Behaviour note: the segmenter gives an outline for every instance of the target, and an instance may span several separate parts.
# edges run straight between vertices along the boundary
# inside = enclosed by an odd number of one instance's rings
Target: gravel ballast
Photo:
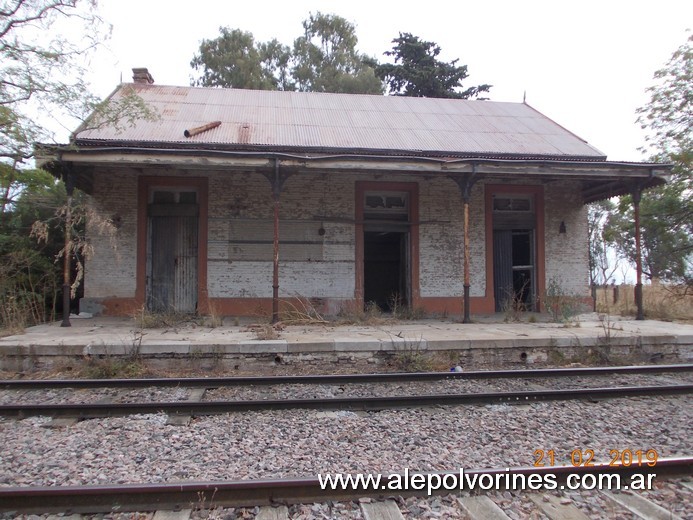
[[[302,410],[239,413],[197,418],[187,427],[168,426],[164,414],[87,420],[65,428],[45,428],[49,418],[37,417],[20,420],[0,419],[0,486],[73,485],[244,479],[313,476],[327,472],[380,472],[452,470],[459,468],[497,468],[532,465],[535,449],[555,450],[557,464],[569,464],[572,449],[593,449],[598,461],[607,460],[610,449],[657,450],[661,457],[690,455],[693,417],[689,396],[615,399],[593,403],[580,401],[534,403],[520,406],[502,405],[441,407],[361,413]]]

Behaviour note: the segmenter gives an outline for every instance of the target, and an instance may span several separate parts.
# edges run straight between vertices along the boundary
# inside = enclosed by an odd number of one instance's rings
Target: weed
[[[215,328],[223,326],[223,316],[219,313],[218,309],[214,303],[210,302],[208,306],[208,318],[204,321],[204,325],[211,328]]]
[[[280,311],[280,319],[282,323],[290,325],[328,324],[328,323],[318,311],[311,301],[307,297],[297,296],[294,301],[286,300],[281,302],[283,308]]]
[[[544,297],[544,303],[554,322],[558,323],[563,322],[569,322],[580,310],[580,298],[574,294],[569,293],[565,291],[560,281],[552,277],[549,281]]]
[[[525,306],[521,299],[521,296],[517,293],[509,290],[507,299],[504,299],[501,305],[501,309],[504,315],[504,322],[520,322],[523,313],[525,309]]]
[[[400,295],[395,293],[390,297],[388,301],[393,318],[399,320],[419,320],[425,318],[425,309],[418,307],[414,307],[404,304]]]
[[[134,378],[141,377],[147,373],[146,367],[138,359],[122,358],[116,358],[108,356],[102,359],[89,358],[81,372],[82,377],[90,379]]]
[[[564,353],[556,348],[550,348],[547,352],[547,357],[549,362],[554,365],[561,365],[565,364],[565,357]]]
[[[598,343],[601,345],[610,345],[612,339],[615,335],[615,331],[622,331],[623,327],[617,324],[612,320],[610,314],[599,314],[599,321],[602,328],[603,334],[598,335]]]
[[[256,336],[255,339],[260,340],[275,340],[279,338],[279,334],[277,330],[270,324],[262,324],[250,328],[255,332]]]
[[[147,370],[141,359],[141,345],[145,334],[140,330],[133,331],[132,344],[124,356],[115,357],[108,355],[98,358],[92,357],[88,357],[85,365],[81,371],[82,377],[93,379],[134,378],[140,377],[146,374]]]
[[[393,347],[395,351],[394,361],[398,370],[404,372],[427,372],[432,370],[433,366],[432,362],[428,357],[422,348],[422,338],[415,340],[408,340],[405,338],[403,344],[392,340]]]
[[[166,312],[157,312],[149,311],[144,305],[135,313],[133,317],[138,328],[141,329],[162,328],[171,327],[175,328],[190,320],[192,315],[171,310]]]
[[[364,308],[360,306],[354,301],[345,304],[341,307],[337,317],[337,324],[345,325],[352,324],[365,325],[369,326],[386,324],[389,320],[384,317],[382,312],[375,302],[368,302]]]

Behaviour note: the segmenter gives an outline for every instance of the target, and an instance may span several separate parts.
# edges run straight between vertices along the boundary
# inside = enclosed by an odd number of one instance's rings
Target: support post
[[[272,324],[279,322],[279,220],[280,198],[283,185],[290,174],[282,174],[280,170],[280,160],[275,158],[274,170],[273,174],[268,173],[265,175],[268,179],[271,185],[273,202],[273,273],[272,290]]]
[[[640,205],[642,190],[641,184],[636,184],[632,191],[633,204],[634,208],[635,239],[636,251],[636,273],[635,300],[637,311],[636,316],[636,320],[644,320],[642,276],[642,259],[641,240],[640,217]]]
[[[463,323],[471,323],[470,310],[470,263],[469,230],[469,207],[471,195],[471,189],[477,180],[476,175],[476,164],[472,164],[472,172],[461,177],[452,177],[460,189],[462,195],[463,205],[463,288]]]
[[[74,186],[74,177],[68,170],[63,176],[66,188],[67,198],[66,202],[65,219],[63,267],[62,303],[63,311],[63,315],[61,327],[71,327],[70,319],[71,295],[71,266],[72,244],[71,230],[72,222],[72,202]]]

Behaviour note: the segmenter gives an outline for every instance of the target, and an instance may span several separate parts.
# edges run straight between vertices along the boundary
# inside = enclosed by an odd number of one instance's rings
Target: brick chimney
[[[133,82],[143,84],[154,84],[154,79],[151,75],[146,67],[144,68],[132,68],[133,74]]]

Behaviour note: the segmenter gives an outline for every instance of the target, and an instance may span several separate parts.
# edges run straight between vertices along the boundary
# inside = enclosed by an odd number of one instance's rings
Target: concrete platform
[[[239,369],[251,364],[309,364],[350,363],[381,364],[404,358],[424,356],[452,366],[460,364],[468,368],[490,366],[497,367],[517,365],[549,365],[639,362],[691,362],[693,358],[693,325],[649,320],[639,321],[612,318],[601,319],[595,314],[586,314],[567,324],[539,322],[504,323],[501,317],[480,317],[469,325],[446,320],[401,321],[372,325],[293,325],[280,329],[278,339],[263,340],[246,325],[228,325],[212,328],[189,322],[163,329],[139,329],[133,319],[108,318],[72,319],[72,327],[62,328],[58,322],[29,328],[22,334],[0,338],[0,370],[27,370],[57,367],[81,360],[126,357],[159,366],[170,364],[182,366],[193,364],[201,368]]]

